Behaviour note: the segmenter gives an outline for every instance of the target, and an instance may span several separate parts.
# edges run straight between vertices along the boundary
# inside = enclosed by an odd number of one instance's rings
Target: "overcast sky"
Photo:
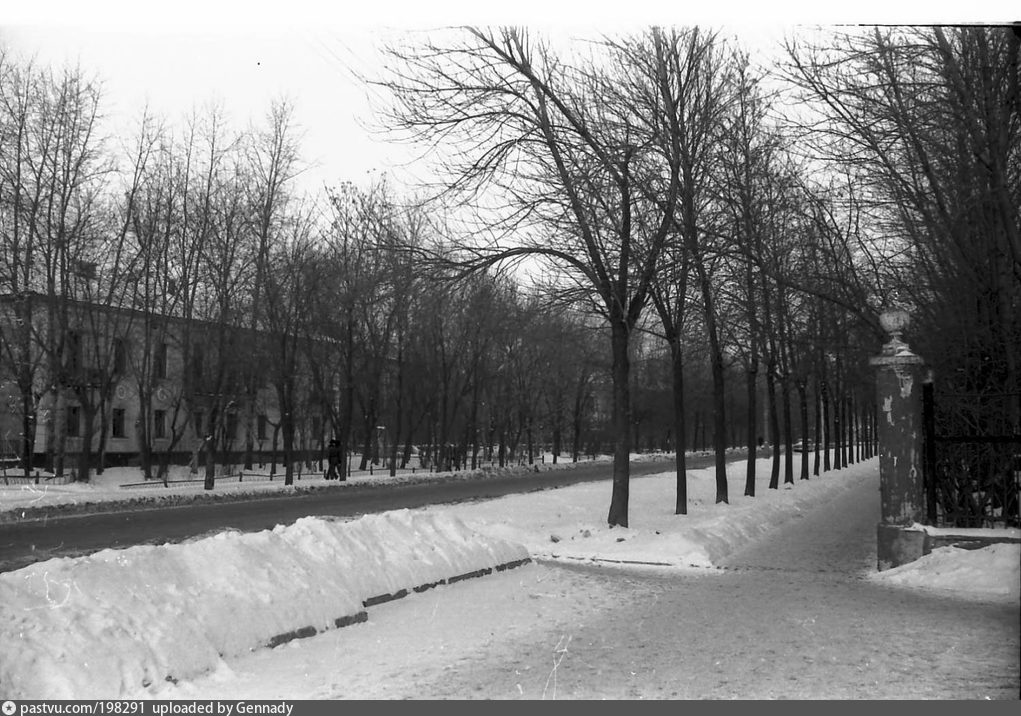
[[[0,11],[0,36],[7,46],[48,64],[77,63],[104,82],[106,111],[113,132],[134,130],[144,105],[174,121],[210,102],[222,102],[236,127],[261,118],[274,98],[287,97],[295,102],[298,121],[304,133],[303,156],[314,165],[304,175],[308,187],[348,180],[362,183],[371,171],[386,171],[401,177],[410,152],[373,136],[370,92],[354,76],[378,68],[377,48],[382,39],[409,28],[426,28],[466,22],[490,23],[509,22],[543,25],[561,32],[625,28],[654,22],[665,24],[712,24],[733,29],[750,48],[769,48],[782,38],[784,25],[881,20],[920,22],[954,20],[993,21],[1010,17],[988,1],[973,17],[960,17],[962,5],[944,1],[890,9],[890,3],[873,0],[843,4],[842,8],[770,3],[768,15],[760,2],[706,2],[693,10],[684,3],[642,0],[556,3],[537,0],[517,0],[503,9],[491,3],[447,0],[423,2],[389,0],[339,4],[301,0],[244,3],[237,0],[184,0],[156,4],[125,0],[40,0]]]

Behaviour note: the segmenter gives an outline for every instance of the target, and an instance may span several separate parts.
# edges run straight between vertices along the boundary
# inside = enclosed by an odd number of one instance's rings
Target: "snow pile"
[[[308,635],[359,617],[367,600],[528,558],[524,547],[474,533],[457,518],[440,512],[428,513],[401,510],[344,522],[312,517],[257,533],[224,532],[184,544],[108,549],[86,557],[54,559],[0,575],[0,692],[12,699],[108,698],[146,695],[146,690],[163,682],[192,677],[216,668],[224,657],[238,655],[272,643],[274,638],[300,630]]]
[[[938,527],[917,523],[912,524],[910,529],[924,532],[933,537],[954,538],[960,541],[979,540],[986,538],[997,538],[1003,541],[1021,541],[1021,529],[1015,528],[976,528]]]
[[[978,595],[1000,595],[1018,598],[1021,594],[1021,544],[995,544],[979,549],[964,549],[950,546],[937,548],[914,562],[870,575],[878,582],[950,591],[961,594]]]
[[[713,468],[688,471],[688,515],[674,515],[676,477],[671,470],[630,480],[629,528],[607,527],[606,516],[612,486],[609,480],[486,500],[390,512],[349,521],[311,517],[259,533],[224,532],[178,544],[102,551],[87,557],[54,559],[0,576],[0,692],[8,698],[150,698],[180,687],[166,681],[193,680],[203,674],[229,674],[228,661],[295,636],[307,636],[364,618],[364,609],[383,597],[532,557],[545,559],[712,569],[731,553],[848,490],[874,490],[878,483],[878,461],[874,459],[774,490],[768,490],[769,458],[758,461],[756,498],[743,496],[745,463],[729,465],[730,503],[716,503]],[[959,590],[982,596],[1018,595],[1019,545],[997,545],[982,550],[940,549],[915,563],[874,575],[889,584]],[[321,639],[348,645],[362,644],[378,660],[379,643],[357,627]],[[494,596],[490,608],[480,613],[487,623],[506,606]],[[452,599],[454,592],[430,593],[434,599]],[[443,640],[458,640],[459,634],[445,634]],[[511,588],[507,600],[522,597]],[[474,625],[476,635],[490,628]],[[380,618],[393,613],[381,606]]]
[[[878,478],[876,459],[776,489],[768,489],[770,458],[757,460],[756,497],[745,497],[743,491],[746,462],[728,463],[729,503],[716,503],[715,467],[687,471],[688,515],[675,515],[676,473],[667,472],[630,479],[629,492],[629,528],[609,528],[605,519],[609,502],[609,483],[588,483],[540,493],[512,495],[482,502],[447,507],[477,531],[525,545],[534,557],[575,561],[625,562],[658,566],[713,568],[723,558],[780,525],[847,490]],[[800,462],[795,460],[795,475]]]

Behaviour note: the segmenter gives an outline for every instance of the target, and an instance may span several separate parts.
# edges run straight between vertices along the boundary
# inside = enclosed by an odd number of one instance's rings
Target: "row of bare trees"
[[[361,453],[362,470],[378,448],[377,425],[386,427],[391,472],[408,463],[413,445],[420,445],[430,466],[445,470],[457,465],[476,467],[484,457],[504,466],[514,455],[533,461],[541,445],[552,443],[557,456],[569,437],[571,457],[578,458],[584,433],[592,428],[599,364],[591,347],[593,329],[575,313],[547,315],[538,300],[507,279],[483,273],[458,282],[439,281],[419,259],[422,248],[441,245],[435,229],[419,207],[399,205],[384,184],[366,190],[347,185],[329,193],[329,228],[323,236],[315,284],[314,337],[308,344],[318,353],[311,364],[316,388],[343,452]],[[347,443],[357,435],[362,444]]]
[[[8,401],[21,417],[22,450],[30,453],[34,439],[38,401],[44,392],[57,392],[65,382],[65,367],[59,357],[66,351],[68,302],[34,301],[35,291],[47,296],[67,293],[76,276],[91,271],[93,254],[85,250],[82,237],[96,235],[98,214],[102,211],[103,198],[96,188],[96,180],[109,169],[98,146],[99,95],[96,87],[73,70],[54,71],[12,61],[5,53],[0,56],[0,197],[3,203],[2,223],[4,254],[0,267],[5,294],[23,299],[5,305],[3,352],[5,378],[11,378],[17,389]],[[47,416],[47,450],[53,447],[56,431],[55,413]],[[40,336],[48,350],[34,350]],[[102,251],[101,242],[93,242],[95,251]]]
[[[1021,354],[1021,136],[1021,26],[1005,27],[871,29],[861,33],[835,34],[825,46],[791,43],[787,74],[800,99],[812,102],[811,133],[805,133],[813,154],[842,177],[842,220],[867,227],[869,244],[848,247],[864,260],[868,276],[888,271],[903,301],[912,307],[918,327],[915,343],[933,367],[938,381],[951,392],[1011,394],[1011,414],[1002,417],[1018,433],[1021,393],[1018,358]]]
[[[605,319],[610,340],[614,436],[614,486],[607,522],[628,525],[628,465],[633,420],[631,358],[638,332],[653,332],[670,348],[675,436],[687,435],[685,361],[692,355],[708,363],[712,392],[712,437],[716,460],[717,501],[727,501],[726,449],[728,445],[727,377],[740,362],[747,372],[746,441],[749,448],[747,494],[754,494],[759,366],[764,360],[770,435],[775,445],[772,487],[776,487],[781,452],[787,453],[785,479],[792,481],[793,438],[813,433],[807,420],[835,386],[826,382],[825,365],[852,360],[846,344],[874,324],[877,289],[857,283],[858,260],[847,252],[852,232],[831,220],[832,203],[793,152],[763,85],[765,78],[744,55],[715,34],[698,28],[650,30],[634,36],[603,38],[576,52],[523,30],[467,28],[413,48],[393,47],[394,74],[379,81],[395,100],[389,108],[389,123],[421,142],[457,147],[441,158],[447,196],[497,190],[501,199],[485,204],[485,219],[495,235],[488,244],[468,236],[452,269],[468,273],[527,255],[542,261],[556,274],[550,288],[562,298],[583,301]],[[677,513],[687,511],[684,450],[677,450]],[[831,344],[821,340],[827,311],[850,324]],[[792,423],[792,392],[797,394],[800,427]],[[809,402],[809,377],[816,388]]]
[[[867,360],[882,339],[875,316],[889,303],[908,304],[919,320],[915,345],[946,375],[980,391],[994,385],[1018,390],[1018,35],[1012,28],[897,28],[821,34],[818,48],[792,39],[776,67],[757,67],[737,44],[702,28],[655,28],[636,34],[566,44],[520,29],[460,28],[388,48],[390,74],[371,79],[392,101],[379,115],[386,127],[437,150],[440,192],[414,203],[386,186],[335,185],[312,197],[298,194],[300,155],[291,107],[276,104],[262,124],[237,133],[216,110],[174,129],[146,116],[131,151],[113,152],[96,138],[99,94],[77,73],[60,76],[4,59],[2,136],[4,285],[28,319],[33,292],[61,299],[46,302],[47,331],[27,319],[4,328],[4,360],[18,386],[27,437],[41,394],[71,390],[89,413],[105,418],[113,382],[96,375],[61,381],[67,304],[129,307],[123,321],[144,323],[147,346],[136,355],[137,395],[147,412],[157,385],[155,347],[176,340],[187,364],[218,367],[184,372],[176,404],[185,416],[203,415],[210,481],[213,451],[226,449],[228,417],[240,407],[249,437],[260,408],[252,398],[257,384],[273,386],[287,470],[295,454],[329,433],[369,461],[385,425],[392,470],[420,443],[440,468],[551,444],[578,456],[583,433],[605,416],[615,464],[608,523],[628,524],[628,460],[655,402],[668,404],[656,428],[682,448],[708,436],[716,455],[717,501],[729,500],[725,451],[739,441],[749,449],[744,494],[755,494],[755,460],[764,434],[773,458],[769,487],[793,481],[799,439],[802,480],[817,472],[869,455],[874,413]],[[688,511],[684,449],[677,448],[676,513]],[[114,365],[117,341],[112,340],[88,365]],[[535,278],[527,290],[507,267],[523,262]],[[174,334],[164,316],[186,319],[195,337]],[[59,454],[60,420],[54,420],[52,453]]]
[[[938,357],[940,371],[958,371],[966,382],[1017,388],[1018,322],[1018,28],[895,28],[824,34],[816,47],[792,40],[771,74],[758,70],[738,47],[701,28],[663,29],[568,44],[516,28],[467,27],[413,45],[389,48],[394,72],[377,80],[394,100],[386,109],[390,126],[425,145],[449,147],[437,163],[445,178],[444,193],[461,201],[486,191],[499,197],[480,205],[493,234],[486,242],[469,236],[453,269],[467,273],[528,255],[542,261],[556,274],[552,289],[587,303],[605,319],[609,331],[616,447],[609,524],[627,526],[629,426],[633,421],[630,357],[637,330],[657,332],[670,347],[677,435],[685,435],[684,363],[694,336],[711,369],[718,502],[726,500],[727,366],[740,361],[747,371],[748,493],[753,495],[757,377],[763,364],[774,459],[770,487],[777,487],[782,438],[786,481],[791,481],[795,419],[802,435],[840,432],[848,420],[869,429],[870,400],[862,390],[864,358],[881,337],[875,318],[884,305],[904,301],[920,313],[922,348]],[[676,512],[686,512],[685,458],[678,450]],[[971,287],[966,301],[956,289],[962,281]]]
[[[165,478],[172,454],[194,444],[193,467],[204,452],[207,488],[213,485],[216,464],[240,448],[249,467],[259,443],[258,421],[271,414],[274,450],[280,440],[288,484],[298,455],[321,449],[325,438],[337,435],[347,451],[377,459],[378,425],[387,427],[390,469],[408,462],[413,445],[423,445],[432,466],[478,465],[483,449],[501,465],[524,454],[531,460],[548,441],[578,457],[583,433],[593,425],[598,363],[588,358],[592,330],[580,314],[545,315],[535,298],[494,274],[456,285],[433,281],[411,247],[439,244],[438,226],[419,208],[399,201],[383,183],[368,187],[341,185],[311,199],[295,190],[300,161],[291,106],[275,103],[262,124],[238,132],[215,106],[178,127],[144,113],[134,137],[102,141],[98,129],[100,92],[78,69],[61,74],[4,56],[0,97],[3,101],[0,148],[4,315],[2,361],[9,413],[21,416],[21,455],[26,472],[31,469],[39,417],[45,421],[46,467],[61,474],[67,445],[67,412],[81,410],[83,423],[77,475],[84,481],[94,465],[102,467],[115,406],[124,403],[125,377],[140,411],[136,431],[144,475]],[[157,404],[166,422],[154,422]]]

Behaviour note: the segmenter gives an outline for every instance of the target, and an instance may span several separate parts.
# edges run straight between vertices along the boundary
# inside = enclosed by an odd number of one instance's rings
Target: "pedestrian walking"
[[[329,480],[336,480],[345,481],[347,476],[343,474],[341,463],[341,453],[338,439],[331,439],[328,444],[328,452],[327,456],[328,464],[328,469],[324,479]]]

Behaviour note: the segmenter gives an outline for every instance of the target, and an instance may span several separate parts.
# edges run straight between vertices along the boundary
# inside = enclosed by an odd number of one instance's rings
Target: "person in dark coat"
[[[341,455],[339,441],[336,439],[330,439],[328,446],[328,452],[327,456],[328,464],[328,469],[325,478],[327,480],[347,480],[343,472],[341,465]]]

